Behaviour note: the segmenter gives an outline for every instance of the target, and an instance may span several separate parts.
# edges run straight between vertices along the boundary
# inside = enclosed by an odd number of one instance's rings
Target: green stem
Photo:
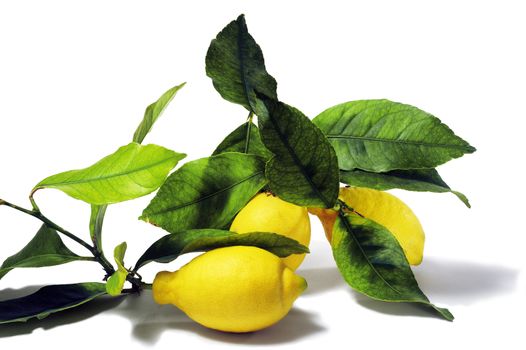
[[[9,202],[0,199],[0,205],[4,205],[26,214],[34,217],[38,219],[43,222],[47,226],[61,233],[86,248],[103,267],[107,274],[110,275],[114,272],[114,268],[108,260],[97,251],[98,250],[83,240],[72,233],[64,229],[56,224],[46,217],[38,210],[29,210],[21,207]]]
[[[254,116],[253,112],[250,112],[247,119],[247,131],[246,135],[245,144],[244,153],[248,153],[249,149],[250,139],[251,130],[253,117]]]
[[[107,205],[102,205],[98,206],[96,205],[92,205],[91,208],[90,225],[89,223],[90,230],[90,234],[96,253],[98,257],[104,265],[103,266],[112,266],[105,256],[102,245],[102,230],[103,222],[107,207]],[[108,271],[106,267],[104,268]]]
[[[30,194],[29,199],[30,201],[34,212],[40,212],[40,210],[38,206],[35,201],[33,196],[36,190],[35,188]]]

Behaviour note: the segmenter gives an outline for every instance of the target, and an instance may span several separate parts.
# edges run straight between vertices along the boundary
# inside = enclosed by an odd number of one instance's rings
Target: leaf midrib
[[[40,184],[34,189],[38,189],[46,187],[66,185],[71,185],[88,183],[126,176],[135,173],[150,169],[169,161],[178,157],[175,155],[170,157],[154,163],[145,166],[122,172],[110,175],[95,178],[91,178],[79,180]],[[71,170],[70,174],[84,171],[87,169],[82,169],[80,170]]]
[[[445,148],[465,150],[468,152],[474,152],[473,147],[466,145],[461,145],[445,144],[424,142],[408,140],[392,139],[384,139],[373,137],[357,136],[349,135],[327,134],[327,138],[332,139],[348,139],[374,142],[393,143],[406,144],[410,145],[423,146],[434,148]]]
[[[244,28],[240,20],[236,21],[238,29],[237,44],[238,47],[237,54],[239,61],[239,72],[241,76],[243,87],[243,91],[247,101],[249,107],[251,112],[255,112],[251,102],[249,94],[249,83],[246,76],[243,52],[242,48],[244,48],[242,37]]]
[[[313,182],[311,178],[308,175],[303,167],[303,165],[297,156],[292,147],[289,143],[288,139],[285,135],[280,132],[277,122],[272,116],[271,113],[268,113],[268,117],[272,123],[274,128],[280,139],[288,151],[292,158],[294,163],[296,164],[304,178],[305,178],[318,197],[324,204],[328,208],[332,207],[329,202]]]
[[[150,217],[154,215],[160,215],[169,212],[174,211],[196,204],[213,197],[222,193],[244,182],[249,180],[254,177],[263,174],[263,170],[257,172],[234,183],[220,190],[210,194],[204,196],[184,204],[179,205],[171,207],[145,215],[141,216],[141,219]]]
[[[36,260],[42,258],[62,258],[68,260],[68,259],[77,260],[89,260],[93,259],[89,257],[84,257],[76,255],[68,255],[51,253],[49,254],[42,254],[37,256],[33,256],[18,262],[13,265],[2,267],[0,267],[0,272],[3,270],[8,270],[16,268],[31,267],[31,266],[20,266],[23,264],[29,262],[27,261]],[[41,267],[39,266],[32,266],[34,267]]]
[[[368,256],[363,249],[359,241],[354,234],[352,230],[352,228],[345,215],[341,214],[339,214],[340,220],[343,221],[347,232],[351,235],[352,238],[359,248],[362,254],[365,258],[367,262],[367,263],[379,278],[391,289],[395,292],[400,295],[404,295],[403,294],[391,285],[375,267],[373,263],[370,260]]]

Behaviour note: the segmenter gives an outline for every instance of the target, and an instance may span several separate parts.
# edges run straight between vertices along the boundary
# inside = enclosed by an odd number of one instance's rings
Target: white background
[[[268,71],[277,79],[279,98],[313,117],[328,106],[354,99],[387,98],[417,106],[435,115],[479,150],[439,168],[446,182],[469,197],[474,207],[469,211],[453,195],[397,192],[419,215],[427,235],[424,264],[414,269],[418,282],[433,302],[450,309],[457,318],[451,324],[417,306],[374,302],[350,290],[339,277],[319,223],[314,220],[311,252],[298,272],[308,279],[310,287],[283,321],[265,331],[244,335],[224,334],[202,328],[173,307],[157,307],[148,293],[119,303],[103,301],[38,322],[0,327],[1,349],[40,347],[88,349],[97,346],[124,347],[128,349],[169,348],[212,345],[216,348],[272,346],[276,347],[339,346],[358,349],[387,347],[411,349],[452,347],[524,349],[525,278],[524,179],[524,98],[526,77],[525,12],[520,1],[366,1],[362,2],[250,1],[0,1],[0,198],[28,207],[27,194],[40,179],[61,171],[85,167],[129,142],[146,106],[172,86],[187,80],[187,86],[181,90],[146,140],[188,154],[187,161],[209,155],[226,134],[244,121],[247,113],[242,107],[222,101],[205,75],[204,60],[209,41],[229,22],[245,12],[249,29],[264,51]],[[125,239],[128,243],[127,263],[131,265],[148,245],[165,233],[136,219],[152,196],[109,207],[104,232],[106,251]],[[31,292],[39,285],[100,280],[103,273],[96,263],[81,262],[43,269],[17,269],[0,280],[0,299]],[[36,199],[46,215],[87,240],[88,206],[52,189],[38,192]],[[2,206],[0,210],[0,257],[5,258],[22,248],[39,228],[39,221]],[[152,264],[143,270],[145,279],[150,281],[158,269],[175,269],[188,258],[166,266]],[[85,252],[64,239],[77,253]]]

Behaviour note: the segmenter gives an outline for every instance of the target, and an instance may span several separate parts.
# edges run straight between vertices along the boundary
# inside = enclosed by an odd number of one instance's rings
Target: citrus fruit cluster
[[[241,333],[255,331],[271,326],[286,316],[295,300],[307,288],[307,281],[294,272],[305,258],[305,254],[295,254],[281,259],[269,252],[260,248],[243,246],[234,246],[212,250],[195,258],[175,272],[162,271],[157,274],[153,283],[153,299],[160,304],[172,304],[187,314],[190,318],[204,326],[221,331]],[[340,199],[356,212],[388,228],[398,240],[411,264],[420,264],[423,255],[424,233],[417,218],[408,206],[395,196],[385,192],[363,188],[341,188]],[[230,230],[237,233],[260,231],[274,232],[296,240],[307,247],[310,243],[311,227],[307,209],[284,201],[269,193],[264,192],[255,196],[237,215],[233,221]],[[320,218],[329,242],[332,234],[332,226],[338,214],[337,210],[312,208],[308,210]]]

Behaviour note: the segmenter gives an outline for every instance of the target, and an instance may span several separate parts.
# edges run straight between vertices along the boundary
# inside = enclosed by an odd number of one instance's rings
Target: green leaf
[[[336,155],[332,147],[321,131],[304,115],[298,110],[285,104],[259,94],[266,107],[267,111],[258,118],[261,137],[264,144],[276,156],[267,163],[266,173],[271,191],[284,200],[301,206],[333,208],[337,199],[339,188],[339,172]]]
[[[420,289],[402,249],[394,236],[384,227],[370,220],[354,215],[347,215],[343,217],[338,217],[334,226],[331,244],[334,258],[339,269],[346,282],[354,289],[374,299],[391,302],[410,302],[423,304],[432,307],[443,317],[448,320],[453,320],[453,316],[448,310],[434,306]]]
[[[48,177],[35,186],[32,193],[39,189],[46,188],[53,188],[58,189],[75,198],[91,204],[100,205],[115,203],[132,199],[146,195],[156,190],[163,182],[168,174],[175,166],[179,160],[183,159],[186,155],[169,150],[163,147],[151,144],[144,146],[134,142],[120,148],[114,153],[108,156],[91,166],[80,170],[73,170],[61,173]]]
[[[289,238],[278,234],[258,232],[239,234],[224,230],[208,229],[197,229],[184,231],[164,236],[147,249],[137,262],[135,270],[153,261],[161,263],[167,263],[172,261],[182,254],[201,251],[206,251],[222,247],[235,246],[255,246],[266,250],[280,257],[285,257],[291,254],[300,254],[309,252],[308,248]]]
[[[89,282],[89,283],[54,285],[43,287],[33,294],[19,298],[4,301],[0,301],[0,324],[15,322],[25,322],[30,319],[35,318],[42,319],[51,314],[70,309],[86,303],[102,295],[106,294],[104,283]]]
[[[32,240],[20,251],[16,254],[6,259],[0,267],[0,279],[10,271],[15,268],[42,267],[58,265],[79,260],[92,260],[91,258],[78,256],[66,247],[56,231],[43,224]]]
[[[441,193],[450,192],[454,194],[470,209],[470,203],[466,196],[459,192],[452,190],[442,179],[435,169],[394,170],[389,172],[381,173],[374,173],[356,169],[348,171],[340,170],[340,181],[346,184],[359,187],[366,187],[378,190],[401,189],[412,191]]]
[[[272,157],[272,153],[266,148],[262,142],[257,126],[250,122],[246,122],[237,128],[226,137],[215,150],[212,155],[228,152],[235,152],[253,154],[260,156],[266,159],[270,159]],[[247,148],[247,140],[248,142],[248,151]],[[247,137],[247,132],[249,136]]]
[[[327,136],[334,148],[338,157],[340,168],[344,170],[360,169],[375,172],[383,172],[399,169],[433,168],[450,160],[475,151],[475,148],[459,137],[437,118],[415,107],[386,100],[362,100],[348,102],[329,108],[316,117],[313,121]]]
[[[127,249],[127,242],[123,242],[114,248],[114,258],[118,268],[108,279],[106,285],[106,291],[109,295],[114,296],[120,295],[128,274],[128,270],[124,266],[124,259],[125,253]]]
[[[89,227],[90,231],[90,236],[95,247],[98,251],[102,251],[102,230],[103,222],[105,214],[107,207],[107,205],[91,205],[91,211]]]
[[[173,87],[167,91],[155,102],[151,104],[146,108],[145,113],[143,119],[136,130],[134,134],[133,141],[141,144],[145,137],[149,132],[154,124],[167,106],[171,101],[176,94],[186,83],[183,83],[174,87]]]
[[[195,228],[225,228],[237,213],[266,183],[264,172],[265,161],[258,156],[239,153],[223,153],[218,155],[189,162],[170,175],[143,213],[140,219],[160,227],[172,233]]]
[[[260,110],[260,103],[256,97],[255,90],[277,99],[276,88],[277,84],[274,78],[267,73],[262,52],[259,46],[248,32],[244,16],[240,15],[237,19],[226,26],[211,43],[206,56],[206,75],[212,79],[215,88],[225,100],[241,105],[257,115]]]

